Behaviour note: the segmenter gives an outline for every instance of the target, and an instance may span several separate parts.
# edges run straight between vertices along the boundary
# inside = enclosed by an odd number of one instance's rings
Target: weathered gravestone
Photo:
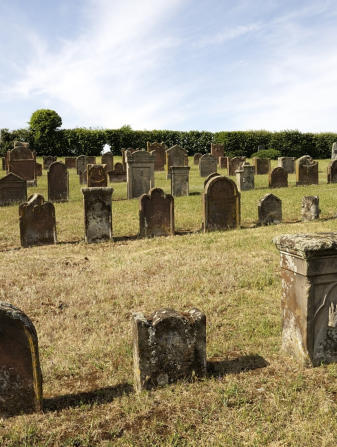
[[[219,158],[224,156],[224,145],[219,143],[211,143],[211,153],[215,158],[218,162]]]
[[[121,149],[122,157],[122,162],[125,172],[126,170],[126,153],[128,150],[130,154],[131,153],[136,152],[137,149],[131,148],[131,147],[127,149],[123,148]]]
[[[176,197],[183,196],[189,196],[189,175],[190,167],[182,166],[171,166],[170,170],[171,184],[171,194]]]
[[[219,157],[218,161],[220,169],[225,169],[227,168],[228,158],[229,157],[221,156],[223,157]]]
[[[42,164],[35,162],[35,174],[36,178],[38,176],[42,176]]]
[[[55,161],[51,164],[48,171],[47,175],[48,183],[48,200],[52,202],[64,202],[68,201],[69,195],[69,176],[68,171],[64,163]]]
[[[80,185],[86,185],[87,183],[87,169],[84,170],[84,171],[79,174],[79,179]]]
[[[332,146],[331,155],[331,160],[337,159],[337,142],[334,142]]]
[[[315,162],[310,156],[306,155],[296,160],[296,185],[303,185],[318,184],[318,162]]]
[[[27,181],[28,186],[36,186],[35,166],[35,162],[33,154],[29,147],[28,143],[22,143],[16,142],[14,149],[10,150],[8,154],[8,171],[13,173]]]
[[[91,164],[87,164],[87,186],[90,187],[107,187],[107,180],[106,165]]]
[[[25,180],[12,173],[9,173],[4,177],[0,179],[0,206],[4,206],[9,205],[13,203],[24,203],[27,199],[27,184]]]
[[[76,158],[76,164],[77,174],[79,175],[85,171],[86,169],[86,165],[87,165],[86,161],[86,157],[85,155],[81,155]]]
[[[50,202],[45,202],[43,196],[39,194],[34,194],[28,198],[28,201],[19,206],[19,213],[20,231],[21,245],[24,247],[43,244],[52,244],[56,243],[56,229],[55,210],[54,205]]]
[[[76,168],[76,157],[65,157],[65,164],[68,170],[69,169]]]
[[[82,188],[82,190],[84,201],[84,215],[85,237],[85,241],[88,243],[101,242],[99,241],[110,240],[112,237],[112,207],[111,207],[113,188],[107,187],[93,187],[89,188]]]
[[[205,154],[200,158],[199,163],[199,173],[201,177],[206,177],[210,174],[217,171],[217,160],[213,155],[209,154]]]
[[[43,169],[48,170],[51,164],[57,161],[57,156],[47,155],[48,156],[43,156]]]
[[[113,170],[113,156],[112,152],[107,152],[103,154],[101,158],[101,164],[106,165],[106,172],[109,172]]]
[[[38,340],[37,334],[34,326],[30,319],[19,309],[8,303],[0,302],[0,327],[1,331],[0,344],[0,382],[1,386],[0,415],[3,417],[13,416],[24,412],[41,411],[43,403],[42,392],[42,376],[39,359]]]
[[[127,198],[130,199],[141,196],[143,194],[148,193],[150,189],[154,187],[154,157],[149,153],[145,151],[136,151],[132,153],[126,151],[127,173]]]
[[[260,175],[264,175],[269,173],[271,164],[270,163],[270,159],[266,158],[253,157],[253,163],[255,167],[255,174]]]
[[[171,194],[165,194],[163,190],[159,188],[154,188],[150,190],[149,194],[143,194],[140,199],[139,222],[140,220],[140,236],[146,237],[173,235],[174,233],[174,200]]]
[[[166,147],[165,143],[161,142],[163,143],[153,142],[154,143],[147,142],[147,151],[151,153],[154,157],[154,170],[157,171],[163,171],[165,166],[166,152],[167,147]]]
[[[337,233],[319,233],[315,234],[289,234],[278,236],[273,241],[280,252],[281,262],[282,294],[281,304],[282,308],[282,347],[284,351],[292,356],[300,363],[305,366],[318,366],[322,363],[337,362]]]
[[[199,377],[206,375],[206,315],[198,309],[192,309],[187,312],[179,313],[171,309],[160,309],[147,318],[141,313],[133,314],[133,348],[135,387],[138,393],[144,389],[149,389],[175,382],[180,379],[190,379],[195,375]]]
[[[123,164],[118,162],[119,163],[115,163],[114,168],[112,171],[108,172],[109,180],[111,182],[126,182],[126,172],[123,166]]]
[[[302,200],[301,217],[303,222],[304,221],[310,221],[318,219],[320,214],[319,203],[319,197],[317,196],[304,196]]]
[[[228,178],[219,175],[212,178],[206,184],[203,196],[203,202],[204,218],[203,227],[205,232],[210,231],[224,230],[240,227],[240,194],[234,181]]]
[[[330,183],[337,183],[337,159],[330,161],[329,165],[327,169],[327,182]]]
[[[167,179],[171,178],[170,177],[170,170],[171,166],[185,166],[185,161],[187,154],[186,150],[179,146],[180,145],[175,145],[170,148],[166,150],[166,159],[167,175]]]
[[[269,193],[264,196],[259,202],[258,207],[258,217],[260,225],[266,225],[277,224],[281,223],[282,219],[282,201],[278,197],[274,195]]]
[[[269,187],[272,188],[288,187],[288,174],[284,168],[280,167],[275,167],[269,174]]]
[[[202,156],[202,154],[200,153],[195,153],[193,157],[194,166],[195,165],[199,165],[199,161]]]
[[[211,178],[218,176],[220,176],[220,174],[216,172],[214,172],[210,174],[204,181],[204,187],[205,189],[206,185]]]
[[[254,176],[255,170],[254,166],[251,166],[248,162],[244,162],[241,166],[236,172],[236,181],[239,191],[245,191],[249,190],[254,189]]]
[[[241,165],[246,161],[245,157],[235,157],[231,158],[227,157],[227,165],[228,175],[230,176],[234,176],[236,171],[240,169]]]
[[[86,162],[87,166],[89,164],[96,164],[96,157],[94,156],[86,156]]]
[[[288,174],[293,174],[295,171],[295,157],[278,157],[278,167],[282,167]]]

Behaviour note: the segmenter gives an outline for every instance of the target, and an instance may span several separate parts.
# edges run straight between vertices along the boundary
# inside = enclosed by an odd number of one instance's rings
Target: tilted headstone
[[[26,202],[27,198],[27,182],[23,179],[12,173],[9,173],[4,177],[0,179],[0,206],[4,206],[9,205],[15,203],[21,203]]]
[[[269,180],[268,178],[269,183],[269,187],[272,188],[288,187],[288,174],[284,168],[280,167],[275,167],[269,174]]]
[[[8,154],[8,171],[13,173],[27,181],[28,186],[36,186],[35,163],[36,163],[32,152],[29,148],[29,145],[24,143],[17,144],[14,149],[10,150]]]
[[[24,247],[43,244],[52,244],[56,243],[56,227],[55,210],[54,205],[50,202],[45,202],[43,196],[39,194],[34,194],[28,198],[27,202],[20,205],[19,210],[20,231],[21,245]]]
[[[189,196],[189,175],[190,167],[182,166],[173,166],[170,168],[171,188],[171,195],[176,197],[183,196]]]
[[[319,203],[319,197],[317,196],[305,196],[302,198],[302,202],[301,215],[302,221],[310,221],[318,219],[320,214]]]
[[[126,182],[126,172],[123,166],[123,164],[118,162],[119,163],[115,163],[114,168],[112,171],[108,172],[109,180],[111,182]]]
[[[200,158],[199,163],[199,173],[201,177],[206,177],[212,173],[216,172],[217,170],[217,160],[213,155],[209,154],[205,154]]]
[[[215,158],[218,162],[219,158],[224,156],[224,145],[220,143],[211,143],[211,153]]]
[[[65,164],[68,170],[69,169],[76,168],[76,157],[65,157]]]
[[[318,162],[315,162],[310,156],[306,155],[296,160],[296,185],[303,185],[318,184]]]
[[[42,168],[42,164],[35,162],[35,174],[36,178],[38,176],[42,176],[43,172]]]
[[[185,161],[187,153],[185,149],[184,149],[178,145],[175,145],[170,148],[166,150],[166,161],[167,175],[167,179],[171,178],[170,177],[170,170],[171,166],[185,166]]]
[[[165,194],[163,190],[159,188],[154,188],[150,190],[149,194],[143,194],[140,199],[139,222],[140,220],[140,236],[146,237],[173,235],[174,233],[174,200],[171,194]]]
[[[282,167],[288,174],[292,174],[295,173],[295,157],[278,157],[278,167]]]
[[[141,196],[143,194],[148,193],[150,189],[154,187],[154,157],[149,153],[145,151],[136,151],[132,153],[126,151],[127,173],[127,198],[130,199]]]
[[[103,154],[101,158],[101,164],[106,165],[106,172],[109,172],[113,170],[113,156],[112,152],[107,152]]]
[[[228,175],[230,176],[234,176],[236,171],[238,170],[245,161],[246,160],[245,157],[237,157],[229,158],[228,156],[227,161],[227,165]]]
[[[266,225],[277,224],[281,223],[282,219],[282,201],[278,197],[274,195],[269,193],[264,196],[259,202],[258,207],[258,217],[260,225]]]
[[[43,406],[42,387],[42,376],[39,359],[38,340],[37,334],[34,326],[30,319],[19,309],[10,304],[4,302],[0,302],[0,326],[1,330],[0,345],[0,381],[1,385],[0,416],[6,417],[15,415],[26,412],[41,411]]]
[[[337,142],[334,142],[332,145],[331,156],[331,160],[337,159]]]
[[[219,157],[218,162],[220,169],[226,169],[227,167],[228,157],[222,156],[223,157]]]
[[[100,188],[98,187],[92,187],[90,188],[82,188],[84,203],[84,215],[85,237],[85,242],[90,243],[99,242],[112,239],[112,207],[111,207],[113,188],[107,187]]]
[[[327,169],[327,182],[330,183],[337,183],[337,158],[336,160],[332,160],[329,164],[328,168]]]
[[[85,171],[86,169],[86,165],[87,165],[86,161],[86,157],[85,155],[81,155],[76,158],[76,164],[77,174],[79,175]]]
[[[48,156],[43,156],[43,169],[48,170],[51,164],[57,161],[57,156],[47,155]]]
[[[87,164],[87,186],[90,187],[107,187],[107,180],[106,165],[91,164]]]
[[[195,153],[193,157],[194,166],[195,165],[199,165],[199,161],[202,156],[202,154],[200,153]]]
[[[161,142],[163,143],[153,142],[154,143],[147,142],[147,151],[151,153],[154,157],[155,162],[154,166],[154,170],[157,171],[163,171],[165,167],[166,153],[167,148],[165,144],[166,143]]]
[[[282,349],[304,366],[318,366],[324,363],[337,362],[337,233],[330,233],[304,234],[287,234],[276,237],[273,241],[280,252],[281,262],[282,294],[281,304],[282,310]]]
[[[254,166],[251,166],[248,162],[244,162],[241,166],[236,172],[236,180],[237,186],[239,191],[245,191],[249,190],[254,189],[254,178],[255,170]]]
[[[64,163],[55,161],[51,164],[48,171],[47,175],[48,185],[48,200],[52,202],[64,202],[68,201],[69,197],[69,176],[68,171]]]
[[[144,390],[166,385],[175,382],[180,379],[190,379],[195,375],[200,378],[206,374],[206,315],[198,309],[192,309],[187,312],[179,313],[171,309],[160,309],[147,318],[141,313],[133,314],[133,349],[135,385],[137,392]]]
[[[240,194],[234,181],[224,176],[215,176],[208,181],[205,187],[203,198],[204,221],[203,226],[205,232],[210,231],[224,230],[240,227]]]
[[[253,163],[255,167],[255,174],[260,175],[264,175],[269,173],[271,165],[270,160],[271,159],[265,158],[253,157]]]
[[[220,174],[216,172],[211,173],[208,177],[207,175],[207,177],[204,181],[204,187],[205,189],[206,185],[210,179],[214,178],[212,177],[220,176]]]

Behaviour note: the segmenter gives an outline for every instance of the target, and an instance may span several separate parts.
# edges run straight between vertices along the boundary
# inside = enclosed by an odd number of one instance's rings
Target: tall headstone
[[[218,162],[220,169],[226,169],[227,167],[228,157],[222,156],[223,157],[219,157]]]
[[[337,159],[330,161],[329,165],[327,169],[327,182],[330,183],[337,183]]]
[[[337,233],[330,233],[304,234],[287,234],[276,237],[273,241],[280,252],[281,263],[282,293],[281,303],[282,311],[282,349],[304,366],[318,366],[324,363],[337,362]]]
[[[224,155],[224,145],[220,143],[211,143],[211,153],[215,158],[218,162],[219,157],[223,157]]]
[[[116,164],[115,162],[114,168],[112,171],[108,172],[109,180],[111,183],[114,182],[118,183],[119,182],[126,182],[126,172],[124,168],[122,163],[117,162]]]
[[[170,177],[170,170],[171,166],[185,166],[185,159],[187,154],[186,150],[179,146],[180,145],[175,145],[170,148],[166,150],[166,159],[167,175],[167,179],[171,178]]]
[[[56,243],[56,227],[55,210],[54,205],[50,202],[45,202],[43,196],[39,194],[34,194],[28,198],[28,201],[19,206],[19,213],[20,231],[21,245],[24,247],[35,245],[48,244],[52,244]]]
[[[33,154],[29,147],[28,143],[20,143],[16,142],[16,144],[12,150],[8,154],[8,171],[13,173],[27,181],[28,186],[36,186],[35,163]]]
[[[271,159],[265,158],[253,157],[253,163],[255,167],[255,174],[260,175],[264,175],[269,173],[271,165],[270,160]]]
[[[269,174],[269,187],[271,188],[275,188],[288,187],[288,174],[284,168],[280,167],[275,167]]]
[[[318,219],[320,214],[319,203],[319,197],[317,196],[304,196],[302,200],[301,217],[303,222],[304,221],[310,221]]]
[[[76,168],[76,157],[65,157],[65,164],[68,170],[69,169]]]
[[[107,187],[107,180],[106,165],[91,164],[87,164],[87,186],[90,187]]]
[[[238,170],[245,161],[246,160],[245,157],[237,157],[229,158],[228,156],[227,160],[227,164],[228,176],[234,176],[236,171]]]
[[[48,156],[43,156],[43,169],[48,170],[51,164],[57,161],[57,156],[47,155]]]
[[[295,173],[295,157],[278,157],[278,167],[282,167],[288,174],[292,174]]]
[[[68,171],[64,163],[55,161],[51,164],[48,171],[47,175],[48,183],[48,200],[52,202],[64,202],[68,201],[69,197],[69,176]]]
[[[195,153],[193,157],[194,166],[195,165],[199,165],[199,161],[202,156],[202,154],[200,153]]]
[[[106,172],[109,172],[113,170],[113,156],[112,152],[107,152],[103,154],[101,158],[101,164],[104,165],[105,163],[106,167]]]
[[[189,196],[189,175],[190,167],[182,166],[171,166],[170,170],[171,184],[171,195],[176,197],[183,196]]]
[[[269,193],[264,196],[259,202],[258,209],[258,217],[260,225],[266,225],[277,224],[281,223],[282,219],[282,201],[278,197],[274,195]]]
[[[331,155],[331,160],[333,160],[337,159],[337,142],[334,142],[332,146]]]
[[[210,231],[224,230],[240,227],[240,194],[234,181],[226,177],[220,176],[215,176],[208,181],[205,187],[203,197],[204,219],[203,227],[205,232]]]
[[[35,327],[29,318],[19,309],[10,304],[4,302],[0,302],[0,326],[1,330],[0,345],[0,381],[1,385],[0,416],[5,417],[11,416],[26,412],[41,411],[43,406],[42,387],[42,376],[39,359],[38,339]]]
[[[128,152],[126,153],[127,171],[127,198],[130,199],[141,196],[143,194],[148,193],[150,189],[154,187],[154,157],[149,153],[145,151],[136,151],[132,153]]]
[[[86,161],[86,157],[85,155],[81,155],[76,158],[76,164],[77,174],[79,175],[85,171],[86,169],[86,165],[87,165]]]
[[[318,184],[318,162],[315,162],[310,156],[306,155],[296,160],[296,185],[303,185]]]
[[[181,379],[190,379],[195,375],[199,377],[206,375],[206,315],[198,309],[192,309],[187,312],[179,313],[171,309],[160,309],[147,318],[141,313],[133,314],[133,349],[135,384],[137,392],[169,384]]]
[[[154,143],[147,142],[147,151],[151,153],[154,157],[155,162],[154,166],[154,170],[157,171],[163,171],[165,166],[166,154],[167,147],[166,147],[165,143],[161,142],[163,143],[153,142]]]
[[[255,170],[254,166],[251,166],[248,162],[244,162],[241,166],[236,172],[236,180],[237,186],[240,192],[249,190],[254,189],[254,176]]]
[[[82,188],[82,190],[84,201],[84,215],[85,241],[88,243],[100,242],[112,239],[112,208],[111,206],[113,189],[109,187],[91,187],[89,188]]]
[[[210,174],[217,171],[217,160],[213,155],[209,154],[205,154],[200,158],[199,163],[199,173],[201,177],[206,177]]]
[[[4,177],[0,179],[0,206],[10,205],[14,203],[21,203],[26,202],[27,198],[27,184],[25,180],[12,173],[9,173]]]
[[[149,194],[143,194],[140,199],[139,222],[140,220],[140,236],[146,237],[173,235],[174,233],[174,200],[171,194],[165,194],[163,190],[159,188],[154,188],[150,190]]]

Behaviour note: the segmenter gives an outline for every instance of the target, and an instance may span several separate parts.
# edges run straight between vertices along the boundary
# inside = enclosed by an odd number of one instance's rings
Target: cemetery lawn
[[[138,199],[126,200],[126,183],[110,184],[114,189],[112,206],[114,242],[88,245],[84,243],[82,194],[75,170],[70,169],[70,202],[55,205],[59,244],[24,249],[20,247],[17,205],[0,208],[0,300],[16,305],[29,316],[37,329],[44,382],[44,413],[0,419],[0,447],[61,446],[257,446],[335,447],[337,436],[337,364],[308,369],[302,368],[280,351],[281,331],[279,253],[271,242],[274,236],[284,233],[337,231],[337,184],[326,185],[327,159],[319,162],[320,184],[306,187],[295,187],[295,175],[289,175],[289,187],[271,191],[282,199],[284,224],[256,228],[258,199],[269,192],[267,175],[255,177],[256,190],[241,193],[242,230],[201,234],[203,182],[190,156],[190,197],[175,198],[176,236],[138,240]],[[138,310],[148,314],[161,307],[168,307],[183,311],[195,307],[205,312],[207,319],[207,338],[208,376],[200,380],[182,382],[137,395],[133,390],[133,373],[131,315]],[[303,195],[319,195],[322,219],[309,223],[300,223],[301,200]],[[36,186],[27,193],[40,192],[47,199],[46,170]],[[169,193],[170,185],[164,173],[155,172],[156,185]]]

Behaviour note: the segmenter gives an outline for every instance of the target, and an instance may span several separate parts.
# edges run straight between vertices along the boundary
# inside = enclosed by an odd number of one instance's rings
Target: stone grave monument
[[[143,193],[147,194],[150,189],[154,187],[154,157],[149,153],[145,151],[136,151],[132,153],[126,151],[127,173],[127,198],[130,199],[141,196]]]
[[[288,187],[288,174],[286,170],[284,168],[280,167],[275,167],[269,174],[268,182],[270,188],[275,188]]]
[[[213,155],[209,154],[203,154],[199,161],[199,173],[201,177],[206,177],[212,173],[217,172],[217,160]]]
[[[273,194],[269,193],[264,196],[259,202],[258,207],[258,213],[259,225],[266,225],[277,224],[281,223],[282,219],[282,201],[278,197]]]
[[[254,189],[254,176],[255,170],[254,166],[251,166],[248,162],[244,162],[241,166],[236,172],[236,181],[239,192]]]
[[[69,197],[69,176],[68,171],[65,164],[61,162],[56,161],[51,164],[48,171],[47,175],[48,183],[48,200],[52,202],[64,202],[68,201]]]
[[[303,185],[318,184],[318,162],[315,162],[310,156],[306,155],[296,160],[296,185]]]
[[[113,188],[107,187],[91,187],[89,188],[82,188],[84,203],[84,215],[85,241],[88,243],[92,243],[104,241],[112,239],[112,207],[111,207]]]
[[[301,217],[303,222],[304,221],[310,221],[318,219],[320,214],[319,203],[319,197],[317,196],[304,196],[302,200]]]
[[[0,179],[0,206],[5,206],[10,205],[14,203],[22,203],[27,201],[27,184],[25,180],[12,173],[9,173],[4,177]]]
[[[140,220],[140,236],[144,237],[165,236],[174,234],[174,200],[173,196],[169,194],[165,194],[163,190],[159,188],[154,188],[150,190],[149,194],[143,194],[140,199],[139,222]]]
[[[171,166],[170,170],[171,184],[171,195],[175,197],[184,196],[189,196],[189,175],[190,167],[182,166]]]

